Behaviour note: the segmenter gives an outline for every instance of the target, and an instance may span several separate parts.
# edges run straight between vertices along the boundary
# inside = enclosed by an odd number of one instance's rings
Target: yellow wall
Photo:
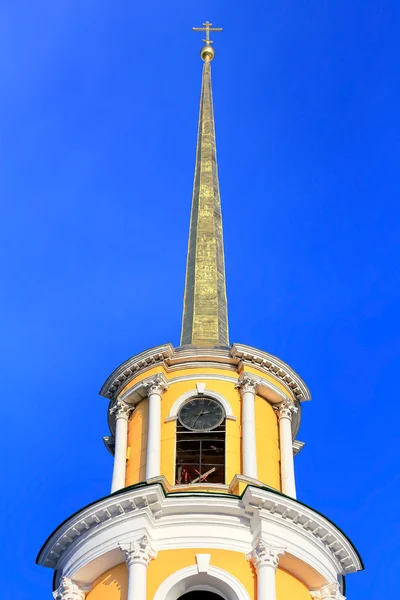
[[[148,416],[148,398],[141,401],[133,412],[129,420],[128,431],[128,442],[127,455],[128,457],[126,475],[126,485],[131,485],[145,480],[145,470],[147,442]]]
[[[310,592],[304,583],[291,574],[281,569],[277,569],[276,576],[276,580],[277,600],[310,600]]]
[[[206,388],[224,396],[230,404],[236,421],[227,419],[226,424],[226,464],[225,483],[229,485],[234,476],[242,472],[241,455],[241,396],[234,382],[219,380],[202,380],[202,375],[227,375],[227,370],[214,368],[190,368],[163,374],[169,379],[189,375],[196,375],[196,380],[171,382],[168,389],[163,393],[161,407],[161,474],[165,476],[171,486],[175,484],[175,443],[176,421],[165,422],[175,401],[185,393],[194,389],[196,383],[206,383]],[[259,471],[259,479],[269,486],[280,489],[278,434],[277,418],[268,402],[262,398],[256,397],[257,459]],[[132,414],[129,422],[128,435],[128,455],[126,479],[127,487],[145,480],[145,464],[147,429],[147,416],[148,400],[142,400]],[[143,373],[124,387],[124,392],[142,379],[163,371],[159,366]]]
[[[279,490],[281,489],[280,480],[280,461],[279,440],[278,419],[271,405],[262,398],[256,395],[255,403],[256,439],[257,455],[258,479]]]
[[[246,559],[243,553],[233,551],[217,549],[191,549],[168,550],[160,551],[156,559],[151,562],[148,568],[147,585],[147,600],[152,600],[158,588],[165,579],[178,570],[195,564],[195,554],[200,553],[211,554],[210,564],[229,572],[235,576],[247,590],[251,600],[257,600],[257,585],[255,572],[253,567]],[[125,564],[120,564],[107,571],[96,580],[85,600],[127,600],[128,572]],[[276,574],[277,600],[310,600],[310,593],[307,587],[298,579],[282,569],[278,569]]]
[[[253,569],[250,563],[246,560],[245,555],[239,552],[219,549],[191,549],[168,550],[160,551],[157,556],[157,559],[151,562],[148,568],[147,591],[147,600],[152,600],[158,588],[167,577],[182,568],[196,564],[195,555],[199,553],[206,554],[211,554],[210,564],[232,573],[237,577],[248,592],[251,598],[254,598],[255,584],[256,586]]]
[[[91,590],[86,596],[86,600],[127,600],[128,574],[127,564],[123,563],[112,568],[95,580]]]

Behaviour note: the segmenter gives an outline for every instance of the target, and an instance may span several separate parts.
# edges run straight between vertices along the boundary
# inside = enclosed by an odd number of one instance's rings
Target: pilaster
[[[120,548],[124,554],[128,569],[128,587],[127,600],[146,600],[147,580],[147,568],[150,561],[156,557],[156,553],[152,547],[147,536],[145,534],[143,537],[128,544],[120,544]]]
[[[255,397],[257,390],[258,382],[244,373],[239,380],[237,386],[239,388],[242,398],[242,453],[243,475],[257,479],[258,477],[256,439],[255,416]]]
[[[111,491],[112,493],[125,487],[126,469],[126,461],[128,434],[128,423],[129,417],[133,409],[133,407],[127,404],[121,399],[117,399],[116,401],[109,411],[111,415],[115,415],[116,421],[115,442],[114,461]]]
[[[293,455],[293,446],[291,424],[292,418],[299,410],[291,400],[286,399],[278,405],[273,407],[278,417],[279,423],[279,434],[281,461],[281,486],[282,492],[291,497],[296,498],[296,492]]]
[[[148,397],[148,431],[146,457],[146,480],[161,475],[160,469],[161,453],[161,399],[163,392],[167,389],[168,385],[164,378],[160,373],[145,381],[144,385],[147,391]]]

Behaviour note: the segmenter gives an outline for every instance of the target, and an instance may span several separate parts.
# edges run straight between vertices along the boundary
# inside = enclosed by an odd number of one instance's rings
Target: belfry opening
[[[112,462],[111,487],[87,506],[72,514],[50,535],[38,554],[38,563],[54,571],[53,600],[311,600],[344,600],[345,577],[364,568],[356,549],[341,530],[319,512],[297,500],[295,462],[305,443],[298,438],[301,418],[301,404],[312,399],[306,383],[289,365],[274,355],[246,344],[229,342],[222,218],[217,162],[211,67],[215,53],[210,33],[221,30],[207,21],[198,30],[203,32],[201,91],[180,345],[168,343],[141,351],[116,368],[107,378],[99,394],[108,401],[107,418],[109,433],[103,438]],[[234,94],[218,88],[219,104],[233,101]]]
[[[200,590],[196,590],[184,594],[177,600],[219,600],[223,597],[213,592]]]
[[[214,399],[201,396],[195,396],[184,404],[178,414],[176,433],[176,468],[175,483],[179,485],[184,484],[208,483],[225,484],[225,440],[226,430],[224,408]]]

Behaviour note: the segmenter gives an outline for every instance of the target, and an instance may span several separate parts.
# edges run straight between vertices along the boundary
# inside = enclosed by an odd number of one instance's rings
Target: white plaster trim
[[[111,401],[108,416],[108,424],[111,432],[115,437],[116,421],[115,415],[113,409],[117,402],[123,402],[133,408],[141,401],[149,397],[149,386],[154,382],[158,382],[164,392],[169,387],[169,383],[163,372],[158,372],[138,382],[133,386],[127,390],[120,396]]]
[[[280,388],[272,382],[264,378],[253,373],[242,371],[241,377],[246,376],[253,380],[257,385],[258,389],[256,394],[266,399],[269,403],[273,404],[273,401],[266,397],[266,390],[273,392],[277,397],[275,402],[279,403],[287,399],[289,391],[286,393]],[[199,376],[199,374],[194,374],[192,375],[185,375],[171,378],[168,380],[170,384],[188,381],[197,381],[201,380],[208,381],[223,381],[233,383],[237,385],[239,381],[239,376],[234,377],[217,374],[206,374]],[[208,393],[206,391],[202,393]]]
[[[118,398],[119,400],[124,402],[129,405],[135,405],[143,399],[148,397],[151,392],[149,388],[154,382],[162,387],[161,394],[169,387],[169,383],[164,374],[165,373],[157,373],[140,381],[133,386],[127,390],[120,396]]]
[[[172,406],[168,415],[168,419],[172,420],[172,417],[176,419],[180,408],[185,402],[191,398],[199,395],[196,388],[182,394],[180,397],[179,396]],[[205,396],[212,398],[220,402],[224,409],[226,418],[235,418],[233,414],[231,406],[224,396],[208,389],[204,393]]]
[[[261,350],[242,344],[234,343],[230,350],[231,356],[246,364],[252,363],[261,369],[266,371],[280,379],[291,391],[295,396],[297,401],[306,401],[311,399],[310,392],[305,383],[293,369],[287,364],[275,356]]]
[[[220,595],[227,600],[251,600],[244,586],[232,575],[226,571],[213,566],[209,566],[207,574],[199,574],[197,570],[197,566],[189,566],[177,571],[164,580],[155,593],[153,600],[176,600],[183,594],[193,590],[211,591]]]
[[[293,456],[295,456],[304,448],[305,444],[306,443],[299,440],[293,440],[292,446],[293,450]]]
[[[199,573],[203,572],[207,573],[209,567],[211,555],[209,554],[196,554],[195,559],[196,557],[197,568]]]
[[[252,364],[281,381],[295,397],[297,401],[310,400],[310,393],[305,383],[291,367],[273,355],[242,344],[233,344],[230,349],[205,348],[175,348],[170,344],[165,344],[145,351],[131,358],[118,367],[108,378],[100,390],[100,394],[105,397],[112,398],[135,377],[139,374],[158,365],[162,365],[165,370],[169,372],[184,365],[188,368],[200,367],[205,368],[213,366],[220,368],[226,368],[234,370],[240,370],[244,364]]]
[[[268,536],[271,545],[288,549],[281,560],[281,566],[303,580],[311,588],[317,588],[338,577],[362,569],[362,565],[354,548],[349,541],[335,526],[321,515],[290,498],[258,487],[249,486],[242,498],[199,492],[192,494],[189,485],[186,493],[170,493],[165,497],[159,482],[144,487],[122,491],[104,499],[84,509],[61,525],[50,537],[39,554],[38,563],[57,570],[56,586],[62,576],[90,584],[102,573],[122,561],[119,545],[128,543],[144,534],[151,540],[155,551],[185,548],[220,548],[249,553],[259,538]],[[304,563],[310,566],[304,570]]]
[[[145,369],[153,367],[157,364],[161,363],[166,359],[172,356],[174,352],[174,347],[170,343],[146,350],[132,357],[123,363],[107,378],[100,391],[100,395],[111,398],[134,377]]]

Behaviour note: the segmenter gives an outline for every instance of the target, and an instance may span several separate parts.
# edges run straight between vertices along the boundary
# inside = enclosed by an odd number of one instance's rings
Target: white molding
[[[301,407],[300,402],[296,401],[294,402],[279,388],[271,382],[251,372],[249,372],[243,369],[236,385],[240,386],[241,382],[246,380],[253,383],[256,387],[256,395],[264,399],[271,405],[274,410],[285,403],[289,403],[296,409],[291,420],[291,424],[292,438],[294,439],[299,431],[301,418]],[[271,392],[276,396],[273,400],[271,397]]]
[[[187,381],[197,381],[201,380],[205,381],[216,380],[237,384],[238,376],[226,376],[219,374],[211,374],[205,373],[203,374],[184,375],[170,378],[169,381],[171,383],[175,383]],[[207,393],[207,389],[202,393]]]
[[[169,343],[146,350],[130,358],[115,369],[107,379],[100,390],[100,395],[109,398],[115,397],[122,388],[134,377],[147,368],[154,367],[157,363],[161,364],[166,359],[172,356],[174,352],[173,345]]]
[[[100,395],[109,398],[113,398],[135,377],[142,372],[161,364],[167,373],[183,366],[187,368],[205,368],[209,367],[224,368],[239,371],[247,364],[254,366],[277,379],[288,389],[289,395],[293,395],[297,401],[305,401],[310,399],[310,393],[305,383],[291,367],[273,355],[242,344],[235,344],[229,349],[182,347],[176,349],[170,344],[162,345],[145,351],[127,360],[110,375],[100,390]]]
[[[103,572],[122,561],[119,546],[145,535],[151,540],[155,551],[184,548],[217,548],[228,549],[248,554],[260,537],[267,537],[272,546],[287,548],[280,565],[301,579],[311,588],[318,588],[342,575],[361,570],[362,565],[350,541],[329,521],[311,509],[290,498],[271,491],[252,486],[248,487],[242,497],[208,493],[192,493],[189,485],[186,493],[173,493],[165,496],[160,483],[155,483],[146,486],[125,490],[103,499],[82,510],[62,524],[50,537],[39,554],[38,563],[57,570],[57,583],[62,575],[89,584]],[[309,567],[304,570],[304,562]]]
[[[129,405],[135,405],[145,398],[149,397],[151,386],[155,386],[160,389],[159,393],[162,394],[169,386],[169,382],[163,373],[156,373],[138,382],[133,386],[125,391],[122,395],[118,397],[118,401],[121,401]]]
[[[110,401],[110,405],[108,417],[108,423],[110,431],[115,436],[116,418],[112,408],[119,403],[124,403],[133,410],[137,404],[149,396],[150,386],[155,383],[161,387],[161,391],[168,389],[169,383],[163,372],[158,372],[138,382],[133,386],[124,392],[121,396],[117,397]]]
[[[293,451],[293,456],[297,456],[298,453],[304,448],[305,444],[306,443],[299,440],[293,440],[293,445],[292,443]]]
[[[172,406],[168,416],[168,420],[176,420],[180,407],[187,401],[191,398],[199,395],[196,388],[190,390],[179,396]],[[204,391],[204,396],[209,397],[218,401],[223,406],[225,413],[226,418],[237,419],[233,414],[232,408],[230,404],[225,397],[218,393],[214,391],[208,389]]]
[[[199,573],[202,572],[208,573],[208,570],[210,562],[211,554],[196,554],[195,559],[196,559],[197,569]]]
[[[278,358],[268,353],[243,344],[234,343],[231,348],[230,352],[231,356],[244,364],[253,364],[258,368],[265,371],[281,380],[290,390],[295,397],[297,401],[306,401],[311,399],[310,392],[305,383],[291,367]]]
[[[305,532],[312,535],[313,542],[321,547],[325,547],[330,553],[337,566],[338,574],[345,575],[362,569],[362,564],[355,549],[343,533],[331,522],[322,515],[286,496],[277,497],[263,490],[248,486],[242,498],[244,504],[254,507],[257,512],[267,511],[270,520],[285,522],[285,527],[292,530],[300,528]]]
[[[222,596],[226,600],[251,600],[245,588],[233,575],[222,569],[209,565],[207,573],[198,573],[197,565],[192,565],[181,569],[172,574],[164,580],[155,593],[153,600],[176,600],[182,595],[188,592],[197,590],[206,591],[210,591]]]
[[[286,548],[276,547],[272,545],[264,538],[258,540],[257,544],[254,547],[251,552],[246,555],[247,560],[251,561],[255,566],[258,569],[263,566],[271,566],[276,570],[278,566],[280,558],[285,552]]]
[[[248,385],[251,381],[256,387],[256,394],[269,402],[273,406],[281,403],[288,399],[288,395],[272,382],[266,379],[251,372],[249,372],[244,369],[241,372],[239,379],[237,383],[239,384],[243,381],[247,381]],[[268,392],[272,392],[276,397],[271,399],[271,394],[268,394]]]
[[[141,564],[147,567],[151,560],[156,559],[157,553],[152,547],[150,541],[146,535],[144,535],[140,538],[126,544],[119,544],[119,548],[123,553],[128,567],[136,563]]]

